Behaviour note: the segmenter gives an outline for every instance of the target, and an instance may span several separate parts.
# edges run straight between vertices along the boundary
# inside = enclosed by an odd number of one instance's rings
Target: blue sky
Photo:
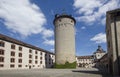
[[[0,33],[7,35],[11,37],[22,41],[36,46],[50,51],[53,52],[54,50],[54,27],[53,23],[54,15],[56,14],[60,14],[64,12],[67,14],[71,14],[74,18],[75,16],[76,22],[77,22],[75,27],[76,33],[75,40],[76,38],[76,55],[89,55],[96,51],[97,46],[100,45],[101,45],[104,50],[107,50],[106,45],[105,25],[105,21],[106,11],[112,10],[115,9],[120,8],[120,1],[118,0],[10,0],[12,1],[6,0],[0,0]]]

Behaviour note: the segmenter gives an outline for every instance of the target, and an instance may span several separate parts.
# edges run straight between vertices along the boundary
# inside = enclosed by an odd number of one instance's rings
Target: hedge
[[[76,68],[76,62],[71,63],[70,64],[67,60],[65,64],[59,64],[55,63],[54,66],[54,68],[62,69],[69,68]]]

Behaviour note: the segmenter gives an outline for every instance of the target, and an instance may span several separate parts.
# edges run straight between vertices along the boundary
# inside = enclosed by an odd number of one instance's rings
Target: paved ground
[[[109,75],[104,72],[101,72],[96,69],[87,69],[80,68],[76,69],[37,69],[23,70],[0,70],[0,77],[113,77]]]

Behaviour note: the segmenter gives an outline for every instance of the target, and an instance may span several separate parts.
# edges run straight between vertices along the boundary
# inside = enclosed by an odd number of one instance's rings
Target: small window
[[[59,19],[59,22],[61,22],[61,19]]]
[[[71,20],[71,23],[73,23],[73,20]]]
[[[14,57],[13,59],[12,57],[10,60],[11,63],[14,63],[15,61]]]
[[[0,49],[0,55],[4,55],[4,50],[2,49]]]
[[[38,56],[35,56],[35,59],[38,59]]]
[[[13,43],[11,46],[11,49],[15,49],[15,45]]]
[[[42,60],[42,57],[40,57],[40,60]]]
[[[44,55],[47,56],[47,53]]]
[[[4,65],[2,64],[0,64],[0,67],[4,67]]]
[[[19,51],[22,51],[22,47],[19,47]]]
[[[18,59],[18,62],[21,63],[22,63],[22,59]]]
[[[19,57],[22,57],[22,53],[19,53]]]
[[[32,60],[29,60],[29,63],[32,63]]]
[[[39,63],[37,62],[39,61],[35,61],[35,64]]]
[[[37,51],[35,51],[35,54],[37,54]]]
[[[32,55],[29,55],[29,58],[32,58]]]
[[[42,61],[40,61],[40,64],[42,64]]]
[[[15,52],[12,51],[11,54],[11,56],[15,56]]]
[[[0,62],[4,62],[4,57],[0,57]]]
[[[49,57],[51,57],[50,54]]]
[[[22,67],[22,65],[18,65],[18,67]]]
[[[2,41],[0,41],[0,46],[3,47],[5,46],[5,43]]]
[[[42,55],[42,52],[39,54]]]
[[[29,53],[32,53],[32,50],[30,48]]]
[[[13,64],[10,65],[11,69],[12,68],[16,66]]]

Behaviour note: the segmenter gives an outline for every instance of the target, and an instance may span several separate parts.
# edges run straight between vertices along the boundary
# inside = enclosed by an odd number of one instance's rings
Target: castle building
[[[55,60],[55,58],[54,53],[52,53],[43,49],[39,48],[29,44],[23,42],[12,38],[4,35],[0,34],[0,70],[7,69],[28,69],[43,68],[47,68],[52,67]]]
[[[74,29],[76,21],[75,20],[71,15],[62,14],[60,15],[55,15],[55,18],[53,24],[54,22],[55,28],[55,60],[56,64],[65,64],[67,62],[72,63],[76,61],[75,58],[75,29]]]
[[[109,62],[108,60],[109,64],[109,72],[113,74],[113,75],[117,75],[120,76],[120,9],[115,9],[117,10],[108,11],[106,17],[106,30],[107,44],[108,58]]]
[[[89,68],[93,68],[94,67],[99,68],[100,63],[99,60],[103,61],[101,60],[105,59],[102,57],[105,57],[106,60],[106,56],[103,56],[107,53],[102,49],[103,48],[99,45],[98,44],[98,49],[96,49],[96,51],[91,55],[82,56],[78,56],[76,57],[77,65],[78,67]]]
[[[94,59],[98,60],[99,59],[103,57],[106,53],[101,47],[102,46],[98,45],[98,49],[93,53],[94,57]]]
[[[90,56],[77,56],[76,61],[77,59],[77,66],[79,67],[86,68],[90,68],[94,67],[94,59],[93,55],[88,55]]]
[[[95,67],[103,71],[108,73],[108,53],[107,53],[104,55],[99,59],[95,62]]]

